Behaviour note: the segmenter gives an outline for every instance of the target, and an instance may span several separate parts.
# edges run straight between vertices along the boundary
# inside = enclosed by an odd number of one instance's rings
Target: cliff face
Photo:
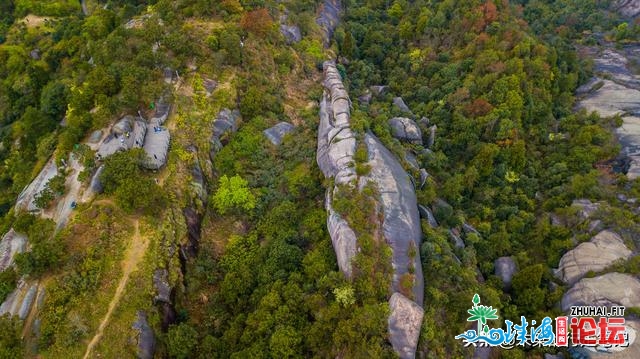
[[[327,189],[326,206],[328,213],[327,224],[340,269],[348,279],[352,277],[351,261],[359,250],[357,235],[345,220],[333,210],[332,205],[337,186],[342,185],[361,189],[368,183],[372,183],[378,192],[377,207],[383,214],[379,227],[386,243],[390,246],[392,253],[393,280],[390,286],[394,292],[390,299],[389,336],[395,351],[403,358],[414,358],[423,315],[422,305],[424,288],[422,270],[419,255],[421,236],[420,221],[415,191],[409,177],[393,154],[371,133],[366,133],[362,137],[368,153],[368,164],[371,169],[368,175],[358,178],[354,168],[357,139],[350,127],[350,99],[339,74],[333,62],[324,62],[325,91],[320,104],[320,120],[318,136],[317,162],[325,177],[334,179],[335,187]],[[401,288],[401,279],[407,275],[410,280],[412,288]]]

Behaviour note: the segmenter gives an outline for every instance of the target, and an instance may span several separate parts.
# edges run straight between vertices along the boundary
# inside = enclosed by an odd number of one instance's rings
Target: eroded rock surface
[[[156,341],[154,333],[151,327],[148,322],[146,313],[143,311],[137,311],[137,319],[132,326],[133,329],[137,331],[137,335],[135,339],[137,344],[137,357],[140,359],[151,359],[154,357],[156,345]]]
[[[293,125],[287,122],[280,122],[272,127],[268,129],[263,131],[264,135],[268,138],[271,143],[276,146],[281,144],[285,136],[286,135],[294,130],[295,128]]]
[[[416,122],[408,118],[402,117],[395,117],[389,120],[391,128],[392,135],[398,139],[406,141],[415,143],[422,144],[422,133]]]
[[[419,205],[418,207],[420,216],[428,221],[429,225],[433,228],[434,228],[438,227],[438,223],[433,214],[429,208],[423,205]]]
[[[564,254],[559,263],[559,268],[555,273],[558,278],[571,285],[583,277],[590,271],[598,272],[613,264],[616,260],[627,259],[633,254],[625,245],[621,237],[617,233],[606,230],[599,233],[589,241],[582,243],[575,248]]]
[[[373,181],[377,187],[380,198],[380,203],[384,217],[382,228],[385,239],[392,249],[392,263],[394,271],[393,282],[393,289],[400,292],[400,278],[410,272],[410,267],[414,268],[413,300],[422,305],[424,288],[421,262],[418,254],[421,242],[421,231],[417,200],[413,185],[408,175],[394,155],[371,133],[366,133],[364,138],[369,154],[369,163],[371,171],[364,181]],[[410,255],[411,251],[415,253],[412,259]]]
[[[423,309],[414,302],[410,300],[400,293],[394,293],[390,298],[389,303],[391,312],[388,321],[391,343],[401,359],[411,359],[415,358],[415,351],[417,346],[424,313]]]
[[[210,152],[210,158],[213,162],[216,153],[222,149],[224,137],[237,131],[240,119],[240,113],[237,109],[233,111],[225,108],[218,113],[213,123],[213,129],[212,136],[210,140],[211,145]]]
[[[24,252],[26,249],[27,244],[27,240],[26,236],[18,234],[12,227],[2,238],[0,241],[0,272],[1,272],[8,268],[13,264],[14,258],[16,254]]]
[[[618,305],[622,305],[626,307],[640,307],[640,280],[632,275],[613,272],[605,274],[594,278],[583,278],[564,294],[561,303],[561,307],[564,312],[568,311],[571,306],[584,305],[605,306]]]
[[[412,112],[401,97],[395,97],[393,100],[393,105],[399,110],[408,114],[412,114]]]

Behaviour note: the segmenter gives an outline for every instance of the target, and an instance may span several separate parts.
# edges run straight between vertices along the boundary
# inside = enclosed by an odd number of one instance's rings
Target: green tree
[[[220,179],[218,188],[212,199],[213,204],[220,214],[224,214],[231,210],[237,210],[241,209],[245,211],[250,211],[255,207],[256,199],[248,186],[248,182],[239,176],[237,175],[229,178],[224,174]]]
[[[174,325],[170,327],[166,336],[166,342],[168,354],[172,357],[179,359],[190,358],[198,342],[198,332],[187,323],[182,323],[178,325]]]
[[[0,359],[20,358],[24,356],[22,343],[20,339],[20,323],[17,317],[12,317],[8,314],[0,316]]]

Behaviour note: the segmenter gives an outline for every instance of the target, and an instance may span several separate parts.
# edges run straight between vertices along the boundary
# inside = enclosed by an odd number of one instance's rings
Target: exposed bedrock
[[[597,272],[602,270],[611,265],[618,260],[626,260],[633,254],[625,245],[621,237],[617,234],[608,230],[604,230],[593,237],[590,241],[582,243],[575,248],[569,251],[563,255],[559,263],[559,267],[555,274],[558,278],[571,285],[581,279],[590,271]]]
[[[414,274],[413,298],[421,307],[423,300],[424,284],[420,259],[418,254],[421,242],[421,231],[417,200],[413,185],[408,175],[394,155],[372,133],[366,133],[364,138],[369,154],[369,164],[371,168],[371,172],[363,181],[374,181],[380,196],[380,203],[383,215],[382,231],[386,241],[392,247],[392,265],[394,270],[393,281],[394,291],[400,291],[400,278],[413,270]]]
[[[632,275],[612,272],[593,278],[583,278],[564,294],[561,304],[562,310],[566,312],[572,306],[588,305],[601,306],[622,305],[626,307],[640,307],[640,281]]]
[[[316,22],[319,26],[323,33],[323,39],[324,45],[327,49],[331,42],[332,37],[335,30],[339,22],[339,18],[341,9],[341,0],[324,0],[324,1],[319,10],[319,13],[316,19]]]
[[[360,137],[367,148],[370,171],[368,175],[360,177],[357,184],[360,189],[368,183],[372,183],[377,190],[379,197],[377,207],[382,213],[381,233],[392,251],[393,279],[391,285],[394,292],[390,299],[389,338],[395,351],[402,358],[414,358],[423,316],[422,304],[424,291],[422,270],[419,254],[421,236],[420,219],[415,191],[409,175],[405,172],[397,158],[372,133],[367,133]],[[359,250],[357,235],[349,225],[332,207],[333,196],[338,186],[342,185],[355,189],[357,177],[354,167],[354,156],[356,151],[357,139],[350,127],[350,100],[334,62],[324,62],[324,93],[320,103],[320,119],[318,135],[317,162],[325,177],[334,179],[335,187],[327,189],[326,206],[328,213],[327,224],[340,269],[349,279],[352,275],[351,261]],[[401,279],[409,275],[413,282],[412,288],[401,288]]]
[[[420,330],[424,314],[423,309],[414,302],[403,295],[399,293],[394,293],[389,300],[390,310],[390,315],[388,320],[390,339],[393,347],[401,358],[414,358],[416,349],[419,339]]]
[[[137,333],[134,340],[137,345],[137,357],[141,359],[151,359],[154,357],[156,346],[156,339],[153,330],[149,324],[147,318],[147,314],[143,311],[137,311],[137,320],[133,323],[132,327]]]
[[[621,145],[621,154],[625,163],[622,170],[630,180],[640,177],[640,77],[633,70],[632,65],[640,60],[640,47],[632,45],[614,49],[612,45],[608,45],[603,48],[587,47],[580,49],[584,54],[593,58],[595,77],[585,84],[578,88],[576,92],[581,98],[578,104],[578,108],[583,108],[590,112],[594,111],[605,117],[620,115],[623,121],[621,127],[617,128],[615,132]]]
[[[416,122],[408,118],[402,117],[394,117],[389,120],[393,136],[397,139],[422,145],[422,133],[419,127]]]
[[[640,0],[617,0],[613,2],[612,7],[617,12],[626,17],[637,17],[640,13]]]
[[[26,236],[18,234],[12,227],[2,238],[0,241],[0,272],[1,272],[13,265],[14,259],[16,254],[21,253],[25,251],[27,246],[27,240]]]

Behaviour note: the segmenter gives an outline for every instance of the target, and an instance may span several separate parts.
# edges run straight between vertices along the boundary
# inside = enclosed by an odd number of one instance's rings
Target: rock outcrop
[[[127,115],[113,125],[109,134],[102,142],[99,147],[96,155],[98,159],[103,159],[119,151],[125,151],[134,148],[141,148],[144,143],[145,135],[147,131],[147,126],[145,121],[141,118],[134,118],[133,116]]]
[[[8,295],[4,302],[0,304],[0,316],[7,314],[14,316],[18,316],[22,321],[26,318],[32,309],[34,303],[36,303],[36,307],[41,307],[45,293],[44,288],[39,286],[39,284],[36,280],[35,282],[20,280],[15,290]]]
[[[35,203],[35,196],[43,190],[49,181],[59,173],[54,159],[52,156],[44,167],[32,182],[21,192],[16,201],[16,205],[15,206],[16,210],[25,210],[31,212],[40,210]]]
[[[627,259],[633,254],[625,245],[619,235],[610,231],[606,230],[599,233],[588,242],[582,243],[575,248],[564,254],[559,263],[559,267],[554,274],[560,279],[566,283],[572,285],[583,277],[590,271],[598,272],[604,269],[618,260]]]
[[[325,48],[329,48],[334,31],[338,24],[341,10],[341,4],[340,0],[324,0],[324,1],[320,8],[318,17],[316,18],[316,22],[319,26],[323,33],[323,40]]]
[[[422,133],[416,122],[408,118],[402,117],[395,117],[389,120],[391,128],[392,135],[397,139],[422,145]]]
[[[401,97],[395,97],[393,100],[393,105],[402,112],[409,114],[412,114],[412,112]]]
[[[290,25],[282,24],[280,26],[280,31],[285,38],[286,42],[290,44],[300,42],[302,39],[302,35],[299,27],[294,25]]]
[[[264,134],[269,140],[272,144],[277,146],[281,144],[285,136],[286,135],[294,130],[295,128],[293,125],[287,122],[280,122],[272,127],[268,129],[263,131]]]
[[[588,219],[596,213],[600,209],[601,203],[599,202],[594,203],[587,199],[577,199],[572,202],[572,206],[578,208],[580,217],[584,219]]]
[[[379,197],[377,207],[383,216],[381,231],[387,244],[391,247],[393,275],[392,286],[395,293],[390,299],[391,315],[389,319],[389,332],[392,345],[401,358],[414,358],[422,319],[423,283],[422,271],[419,255],[421,232],[416,195],[409,175],[405,172],[397,158],[371,133],[366,133],[362,138],[367,150],[370,173],[358,179],[355,170],[356,137],[350,127],[350,100],[334,62],[324,62],[324,83],[325,91],[320,104],[320,122],[318,132],[317,162],[325,177],[334,179],[335,187],[327,189],[326,206],[328,213],[327,223],[340,269],[349,279],[352,275],[351,260],[359,250],[357,235],[345,220],[332,209],[333,195],[341,185],[353,189],[361,189],[369,183],[376,187]],[[409,274],[413,282],[410,299],[398,292],[407,292],[400,285],[400,278]]]
[[[421,218],[426,219],[429,224],[432,228],[434,228],[438,227],[438,223],[433,214],[429,208],[423,205],[419,205],[418,207]]]
[[[393,154],[371,133],[366,133],[364,139],[369,155],[368,165],[371,169],[370,174],[363,179],[363,183],[371,181],[376,185],[380,198],[380,204],[383,215],[382,231],[387,244],[391,247],[393,254],[392,263],[394,271],[393,282],[394,291],[401,291],[400,284],[400,278],[404,275],[411,272],[412,267],[414,272],[413,295],[412,299],[416,301],[421,307],[423,300],[424,284],[420,259],[418,254],[421,243],[421,231],[417,200],[413,185],[409,177]],[[411,257],[412,248],[415,254]]]
[[[226,136],[237,131],[240,118],[240,112],[237,110],[230,110],[226,108],[220,111],[216,117],[215,121],[213,123],[213,132],[210,141],[211,145],[210,152],[210,158],[213,162],[216,153],[224,146],[223,142]]]
[[[623,16],[631,18],[637,17],[640,13],[640,0],[615,0],[612,5],[613,10],[618,12]]]
[[[153,330],[148,322],[146,313],[143,311],[137,311],[137,320],[133,323],[132,328],[138,332],[135,339],[137,346],[137,357],[140,359],[150,359],[154,358],[156,346],[156,339]]]
[[[622,170],[630,180],[640,177],[640,114],[638,110],[640,106],[640,77],[631,68],[630,63],[640,61],[640,49],[636,46],[629,46],[622,48],[614,48],[612,44],[602,48],[583,48],[582,52],[594,58],[594,70],[596,77],[578,89],[577,94],[583,96],[578,104],[578,108],[583,108],[590,112],[594,111],[605,117],[617,115],[622,116],[623,125],[615,130],[618,139],[622,146],[622,155],[625,159],[625,166]],[[640,6],[638,0],[633,1],[617,1],[619,11],[629,16],[633,15]]]
[[[415,351],[417,346],[424,313],[423,309],[414,302],[399,293],[394,293],[389,300],[390,310],[390,315],[388,321],[391,344],[401,358],[415,358]]]
[[[586,305],[601,306],[622,305],[626,307],[640,307],[640,280],[632,275],[613,272],[605,274],[594,278],[583,278],[564,294],[561,303],[562,310],[566,312],[572,306]]]
[[[0,241],[0,273],[8,268],[13,264],[15,255],[24,252],[26,249],[27,243],[27,239],[26,237],[15,232],[12,227],[2,238]]]
[[[517,266],[513,258],[509,257],[498,257],[494,262],[494,268],[495,266],[494,274],[501,278],[505,291],[511,288],[512,279],[514,275],[517,271]]]

